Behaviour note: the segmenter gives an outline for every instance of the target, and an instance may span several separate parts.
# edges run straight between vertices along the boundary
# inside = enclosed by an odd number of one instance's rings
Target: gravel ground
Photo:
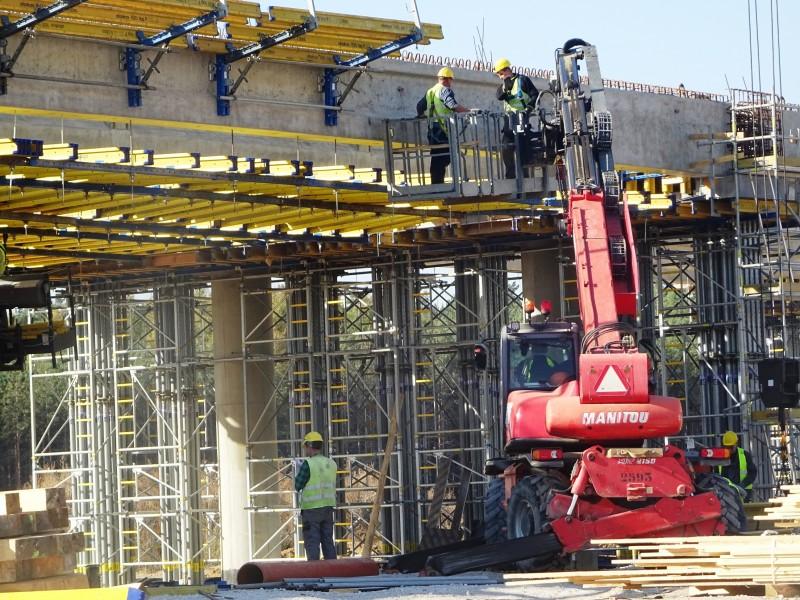
[[[758,597],[748,596],[691,596],[691,588],[679,589],[649,590],[645,592],[617,588],[589,589],[570,584],[556,585],[523,585],[519,586],[507,585],[447,585],[401,589],[397,588],[370,592],[350,592],[342,591],[320,592],[302,592],[279,590],[222,590],[211,596],[215,600],[388,600],[394,599],[413,600],[535,600],[540,599],[547,600],[556,598],[586,600],[619,599],[640,600],[661,598],[669,600],[693,597],[708,598],[725,598],[729,600],[748,600]],[[158,600],[209,600],[209,596],[197,595],[159,596]]]

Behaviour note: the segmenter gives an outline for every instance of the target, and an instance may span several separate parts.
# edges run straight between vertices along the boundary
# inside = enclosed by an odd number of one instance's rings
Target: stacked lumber
[[[569,582],[589,587],[620,587],[632,589],[650,588],[693,587],[700,590],[786,584],[800,582],[800,535],[763,535],[759,536],[731,536],[627,539],[594,541],[595,545],[612,546],[629,550],[633,558],[611,561],[621,568],[597,571],[509,574],[504,577],[507,582],[531,584],[536,583],[548,584]]]
[[[769,503],[775,506],[766,508],[763,515],[756,515],[754,519],[760,521],[770,521],[775,528],[800,528],[800,485],[785,485],[780,488],[788,494],[786,496],[769,499]]]
[[[77,566],[77,553],[85,550],[83,533],[70,533],[66,531],[69,526],[68,511],[63,487],[5,492],[0,492],[0,592],[27,591],[84,588],[88,587],[86,576],[73,573]]]

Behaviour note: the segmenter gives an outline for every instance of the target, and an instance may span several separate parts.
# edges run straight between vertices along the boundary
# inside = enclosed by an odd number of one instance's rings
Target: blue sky
[[[729,86],[739,88],[751,86],[748,22],[748,4],[753,27],[754,63],[754,88],[771,91],[773,84],[773,68],[770,9],[778,11],[781,43],[782,94],[789,102],[800,103],[800,44],[797,37],[797,25],[800,21],[800,0],[592,0],[508,0],[504,2],[469,0],[416,0],[423,21],[442,24],[445,39],[417,49],[423,52],[444,56],[474,59],[481,30],[485,55],[492,58],[507,57],[516,65],[548,69],[553,67],[553,51],[569,38],[579,37],[597,46],[604,77],[674,87],[682,83],[689,89],[726,94]],[[401,19],[411,19],[408,0],[315,0],[316,10]],[[759,87],[755,35],[756,12],[758,17],[761,55],[761,83]],[[305,8],[306,0],[278,0],[275,5]],[[776,52],[775,92],[780,92]]]

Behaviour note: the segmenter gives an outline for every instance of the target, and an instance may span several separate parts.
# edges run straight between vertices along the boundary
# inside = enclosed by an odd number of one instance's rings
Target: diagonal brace
[[[228,14],[227,6],[221,2],[216,5],[214,10],[179,24],[174,25],[163,31],[148,37],[141,31],[136,32],[139,44],[146,46],[159,47],[157,56],[151,60],[147,70],[143,71],[141,67],[141,50],[129,47],[124,50],[124,68],[127,72],[128,84],[139,87],[128,89],[128,101],[130,107],[138,107],[142,105],[142,88],[146,86],[150,76],[157,70],[157,65],[166,53],[168,44],[175,39],[225,18]]]

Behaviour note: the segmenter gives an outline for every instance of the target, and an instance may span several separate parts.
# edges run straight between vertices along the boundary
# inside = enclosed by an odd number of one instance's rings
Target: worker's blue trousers
[[[333,538],[333,507],[320,507],[322,508],[306,509],[301,511],[301,517],[303,529],[303,538],[306,556],[309,561],[320,559],[320,545],[324,559],[329,560],[337,558]]]

